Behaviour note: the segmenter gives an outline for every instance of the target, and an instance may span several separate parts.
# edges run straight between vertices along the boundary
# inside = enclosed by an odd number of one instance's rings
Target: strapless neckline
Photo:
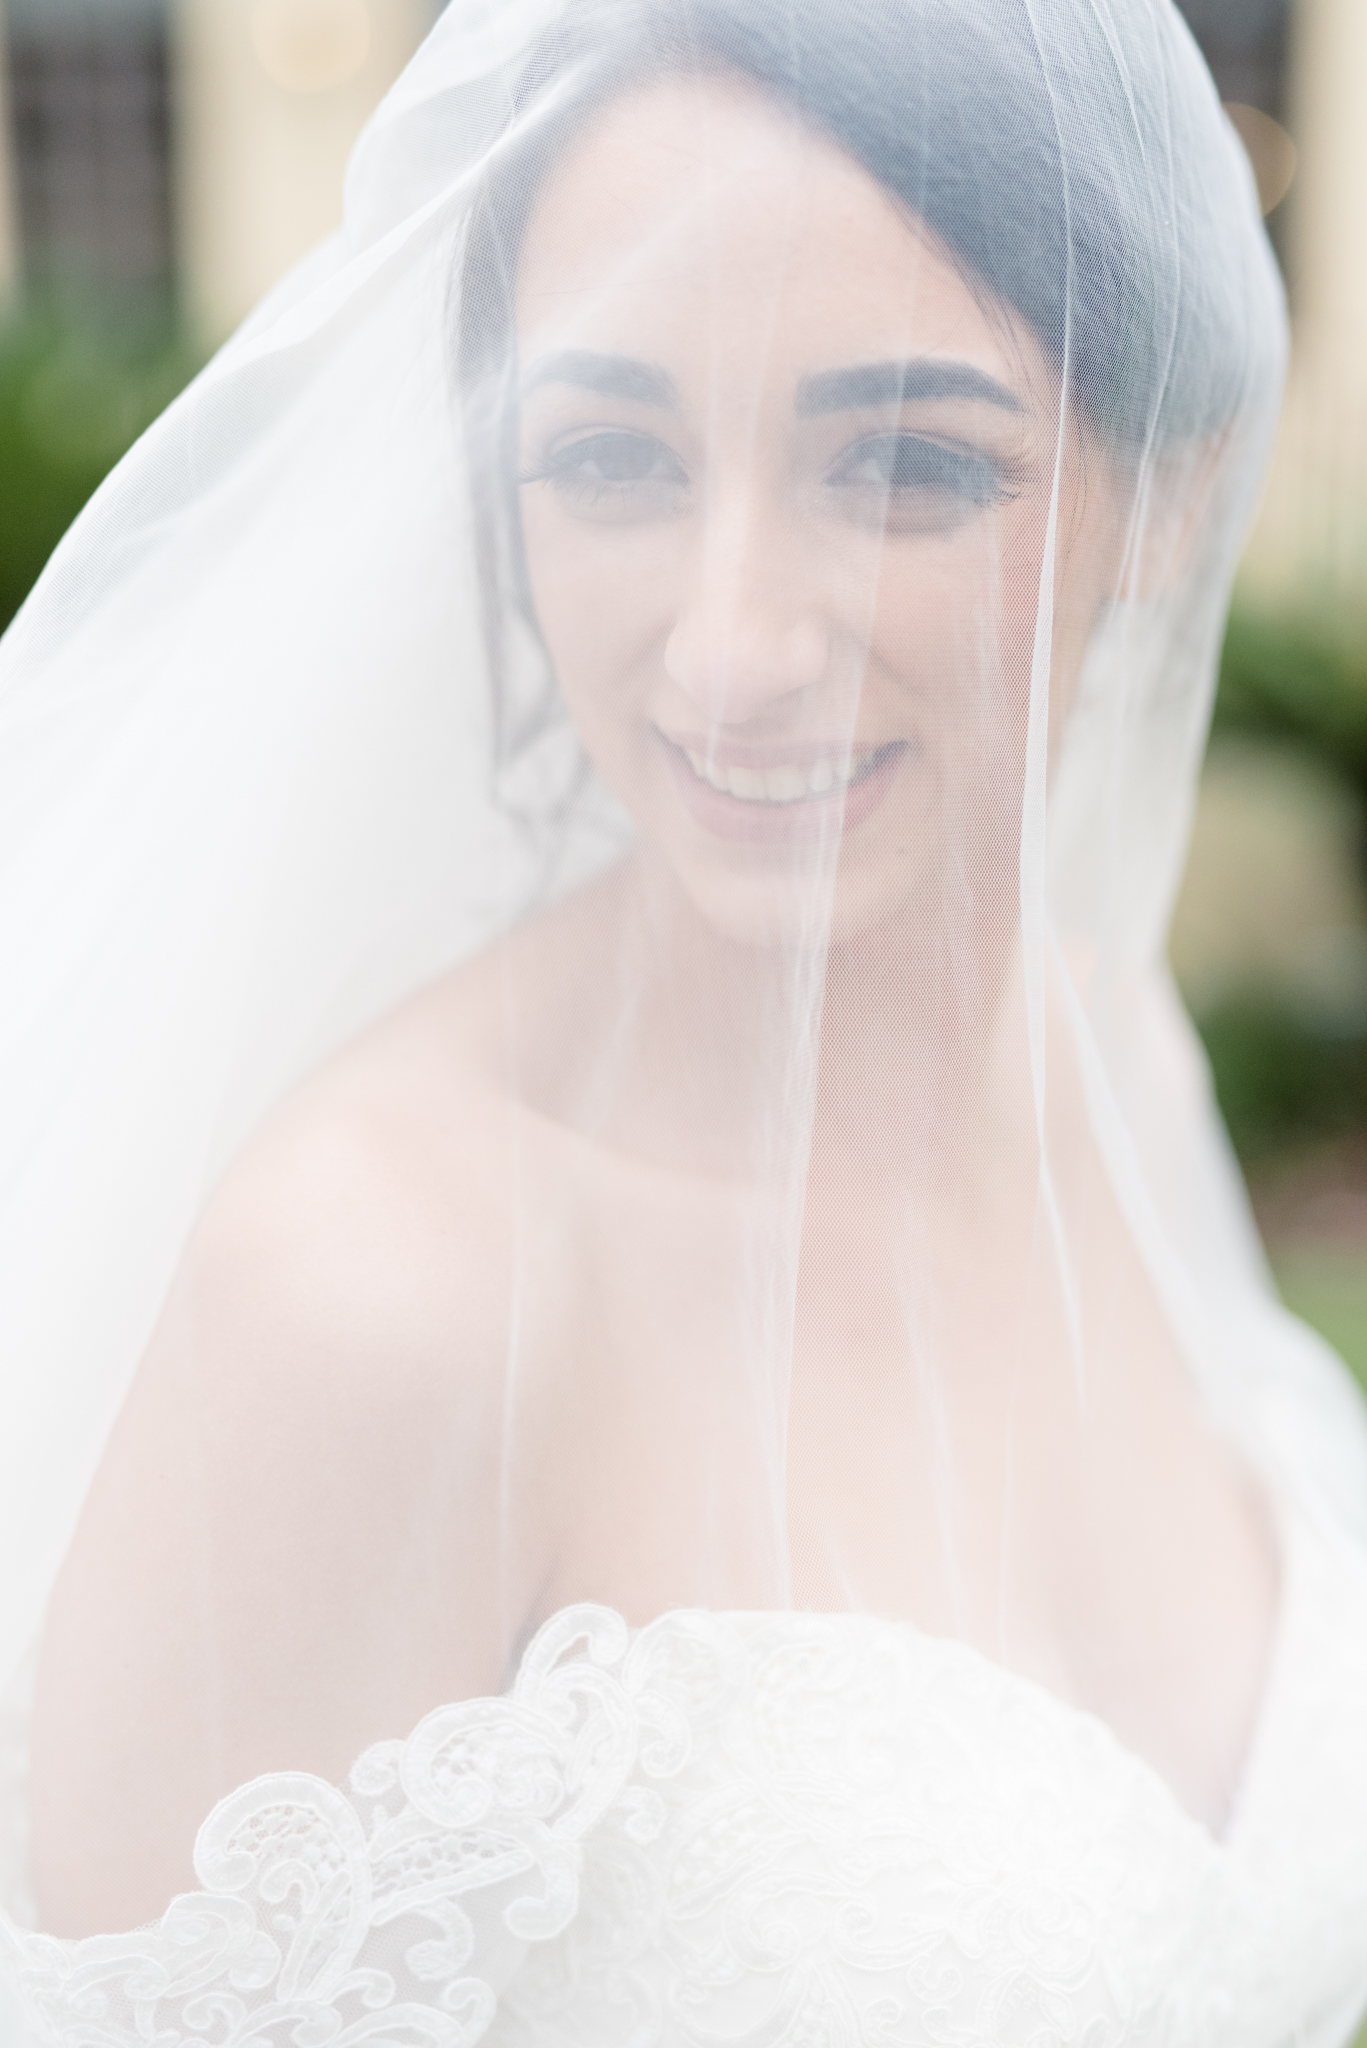
[[[66,1943],[4,1921],[0,1945],[44,2048],[136,2048],[162,2038],[217,2047],[257,2028],[298,2040],[451,2048],[613,2048],[613,2044],[873,2044],[1159,2044],[1173,2048],[1340,2042],[1367,1983],[1360,1931],[1367,1916],[1367,1570],[1355,1554],[1292,1526],[1266,1684],[1231,1826],[1218,1839],[1104,1722],[965,1645],[922,1634],[907,1623],[854,1615],[672,1611],[636,1632],[607,1608],[562,1609],[535,1636],[508,1694],[439,1708],[408,1737],[367,1750],[344,1792],[299,1772],[259,1778],[221,1802],[200,1832],[195,1865],[202,1888],[140,1931]]]

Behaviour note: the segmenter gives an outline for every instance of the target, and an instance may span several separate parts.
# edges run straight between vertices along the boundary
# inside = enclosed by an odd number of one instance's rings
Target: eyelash
[[[885,452],[890,456],[881,482],[871,482],[867,487],[890,496],[897,491],[924,490],[942,492],[963,499],[980,510],[1004,501],[1012,495],[1005,487],[1000,464],[983,453],[904,433],[870,436],[842,456],[837,468],[847,473],[865,462],[876,461]],[[908,457],[912,473],[907,475]]]
[[[957,516],[946,506],[942,517],[925,520],[925,530],[962,523],[974,513],[1009,501],[1015,495],[1006,485],[1002,465],[985,453],[902,432],[870,435],[842,453],[827,474],[827,485],[873,497],[880,508],[880,523],[896,526],[895,507],[918,494],[950,500],[960,508]],[[664,443],[634,431],[614,428],[580,436],[516,478],[519,485],[546,482],[574,509],[588,511],[608,505],[646,511],[641,494],[654,494],[658,511],[671,509],[666,502],[688,486],[688,474]],[[605,464],[625,456],[642,464],[636,476],[586,475],[587,463]],[[881,465],[882,476],[861,481],[852,473],[869,462]],[[663,456],[668,467],[662,475],[649,473]]]
[[[545,481],[571,502],[588,509],[602,503],[605,498],[621,498],[628,493],[665,484],[672,488],[687,484],[687,474],[663,444],[648,436],[622,430],[610,430],[579,437],[549,456],[540,466],[517,476],[520,485]],[[638,450],[653,462],[664,455],[674,467],[675,475],[661,478],[644,474],[628,478],[590,477],[583,472],[586,462],[626,450]]]

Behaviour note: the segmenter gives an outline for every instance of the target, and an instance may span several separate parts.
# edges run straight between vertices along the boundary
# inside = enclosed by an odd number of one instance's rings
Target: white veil
[[[516,242],[557,164],[636,87],[738,75],[772,98],[783,118],[857,158],[839,94],[886,63],[900,82],[868,93],[866,165],[903,156],[901,193],[988,308],[1003,306],[1057,378],[1018,784],[1005,777],[1016,827],[980,872],[966,821],[914,914],[927,947],[963,973],[941,1005],[945,1073],[978,1076],[925,1111],[923,1150],[898,1164],[911,1233],[901,1297],[907,1374],[945,1430],[934,1454],[948,1554],[962,1525],[947,1374],[961,1305],[981,1306],[973,1252],[989,1195],[936,1179],[989,1098],[1010,1103],[987,1151],[1026,1159],[1017,1384],[1028,1407],[1033,1333],[1055,1324],[1086,1457],[1095,1386],[1129,1354],[1105,1325],[1097,1237],[1121,1237],[1196,1388],[1195,1410],[1277,1497],[1357,1542],[1367,1536],[1367,1432],[1342,1368],[1275,1300],[1195,1038],[1164,964],[1165,929],[1183,861],[1230,583],[1276,421],[1286,343],[1281,295],[1243,154],[1169,0],[1019,0],[987,11],[940,0],[454,0],[355,150],[343,230],[279,289],[124,461],[71,531],[0,650],[0,1557],[0,1675],[13,1675],[35,1641],[84,1504],[196,1223],[231,1165],[288,1091],[402,1001],[578,901],[641,842],[629,790],[608,791],[558,700],[498,493],[508,339],[462,298]],[[651,1387],[640,1429],[683,1474],[671,1559],[633,1605],[567,1541],[543,1612],[512,1601],[495,1629],[512,1670],[527,1625],[585,1598],[621,1607],[633,1628],[666,1609],[835,1605],[877,1612],[891,1603],[853,1567],[805,1595],[786,1520],[789,1394],[812,1214],[810,1151],[843,1056],[830,1016],[837,827],[791,857],[805,907],[735,1067],[752,1182],[774,1198],[759,1222],[738,1208],[726,1249],[745,1384]],[[501,1474],[480,1572],[519,1584],[545,1458],[537,1418],[624,1397],[536,1348],[540,1294],[564,1244],[610,1300],[595,1345],[620,1311],[611,1236],[580,1230],[578,1167],[521,1194],[493,1432]],[[644,1014],[637,953],[608,920],[583,957],[598,989],[571,1085],[530,1078],[543,1042],[516,952],[503,974],[510,1097],[541,1118],[548,1088],[580,1144],[613,1150]],[[1115,483],[1115,565],[1075,676],[1059,679],[1057,593],[1103,513],[1067,494],[1076,436]],[[955,742],[974,775],[996,776],[993,677],[1020,654],[993,572],[959,641],[964,674],[982,683]],[[607,1554],[649,1551],[652,1503],[621,1494]],[[678,1294],[656,1302],[661,1332],[681,1327],[702,1284],[681,1249]],[[976,115],[1010,77],[1049,124]],[[597,1482],[588,1450],[554,1509],[579,1527]],[[993,922],[1000,980],[987,990],[964,935]],[[1032,1435],[1011,1422],[1011,1486],[1028,1498]],[[705,1150],[678,1165],[679,1221],[691,1175],[722,1184]],[[329,1457],[328,1398],[317,1395],[316,1444]],[[824,1556],[821,1506],[799,1541]],[[751,1442],[728,1466],[717,1437]]]

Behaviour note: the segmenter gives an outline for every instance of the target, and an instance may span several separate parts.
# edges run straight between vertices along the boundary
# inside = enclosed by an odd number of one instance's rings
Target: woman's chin
[[[635,811],[643,839],[705,924],[726,940],[745,947],[791,951],[821,950],[862,938],[896,921],[924,892],[927,876],[936,866],[938,808],[915,752],[900,746],[858,792],[858,804],[748,804],[694,789],[686,764],[664,779],[654,775],[636,793]]]
[[[674,863],[674,879],[698,915],[720,938],[740,947],[791,952],[821,952],[866,938],[903,920],[917,898],[926,863],[915,859],[910,848],[899,847],[896,854],[873,860],[841,860],[834,875],[815,872],[804,875],[757,872],[738,863],[721,871],[713,864]]]

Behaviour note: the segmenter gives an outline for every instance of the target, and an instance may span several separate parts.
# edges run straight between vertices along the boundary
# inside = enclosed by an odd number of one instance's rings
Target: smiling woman
[[[963,695],[998,692],[1005,723],[1028,702],[1028,679],[966,675],[951,695],[942,636],[958,632],[986,590],[989,559],[1024,590],[994,598],[1033,618],[1057,430],[1057,382],[1035,337],[995,324],[953,265],[835,144],[820,142],[753,89],[711,82],[663,85],[616,109],[563,168],[530,219],[518,276],[519,358],[530,364],[521,427],[522,526],[532,604],[572,718],[592,750],[605,713],[624,743],[634,678],[645,754],[613,774],[613,736],[604,732],[597,762],[634,814],[664,827],[666,790],[677,790],[704,832],[680,859],[707,867],[717,839],[845,828],[837,898],[872,893],[864,919],[953,841],[927,811],[927,785],[966,818],[948,757]],[[653,405],[641,378],[566,378],[564,345],[626,336],[655,360]],[[707,885],[724,921],[751,892],[729,859]],[[981,789],[1017,807],[1019,780],[981,760]],[[596,454],[606,442],[644,469],[640,481],[606,477]],[[636,565],[630,602],[602,603],[627,547]],[[810,762],[829,789],[782,794]],[[605,188],[632,193],[606,214],[590,197]],[[895,791],[878,833],[852,833]],[[926,702],[925,669],[939,669],[938,702]],[[928,577],[944,585],[943,602],[926,607]],[[1023,758],[1023,730],[1006,741],[1016,762]],[[778,774],[780,813],[770,799],[768,774]],[[706,767],[678,775],[692,752]],[[631,647],[628,674],[612,652]]]
[[[282,2039],[541,2047],[766,2043],[1337,2048],[1367,1996],[1360,1932],[1367,1909],[1367,1432],[1344,1372],[1274,1305],[1164,954],[1233,563],[1273,428],[1284,344],[1280,298],[1247,167],[1178,17],[1159,0],[1001,0],[988,20],[954,0],[473,0],[452,6],[353,160],[347,234],[260,312],[97,501],[3,651],[6,825],[0,940],[25,966],[0,1049],[34,1106],[0,1188],[0,1343],[27,1366],[0,1421],[0,1525],[15,1559],[0,1615],[19,1765],[0,1807],[13,1875],[0,1943],[39,2044]]]
[[[1017,889],[990,813],[1018,814],[1031,641],[1058,433],[1058,382],[1037,339],[985,311],[952,261],[835,144],[819,140],[752,87],[715,79],[664,83],[617,104],[560,168],[532,210],[520,255],[515,325],[523,376],[517,470],[528,595],[559,691],[596,765],[714,923],[738,935],[796,933],[807,914],[813,872],[792,856],[798,840],[841,842],[830,928],[852,934],[941,883],[945,858],[983,865],[982,890]],[[952,642],[991,592],[1011,642],[1010,658],[965,667]],[[1094,507],[1089,555],[1091,613],[1114,575],[1115,537]],[[997,744],[960,743],[991,702]],[[1092,618],[1068,636],[1079,657]],[[1066,488],[1077,495],[1075,438]]]

